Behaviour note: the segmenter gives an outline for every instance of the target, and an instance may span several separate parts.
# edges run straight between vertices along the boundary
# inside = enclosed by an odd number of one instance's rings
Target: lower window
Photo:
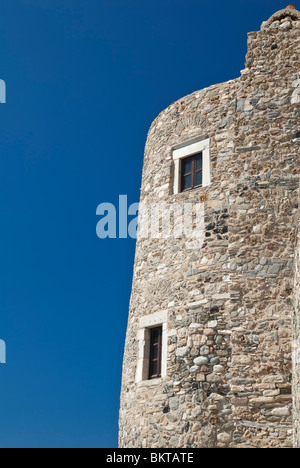
[[[164,310],[153,314],[142,316],[139,321],[137,333],[138,350],[138,354],[136,374],[136,383],[142,386],[145,385],[155,385],[167,376],[167,358],[168,336],[168,311]]]
[[[150,348],[149,371],[149,379],[161,378],[161,372],[162,350],[162,326],[150,329]]]

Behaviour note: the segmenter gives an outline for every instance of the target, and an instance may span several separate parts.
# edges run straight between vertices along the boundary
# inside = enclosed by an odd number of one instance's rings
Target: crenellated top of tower
[[[284,20],[288,21],[289,19],[293,21],[300,21],[300,13],[293,4],[289,4],[286,8],[279,11],[272,15],[270,19],[269,20],[262,23],[261,30],[264,31],[269,29],[273,29],[280,26],[282,21],[283,20]]]

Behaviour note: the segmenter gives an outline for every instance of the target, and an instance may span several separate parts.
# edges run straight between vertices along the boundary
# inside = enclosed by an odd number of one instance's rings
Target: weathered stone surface
[[[204,203],[204,245],[191,244],[184,238],[144,238],[139,231],[137,244],[133,285],[124,359],[120,419],[120,447],[186,447],[275,448],[291,446],[294,432],[294,445],[300,447],[300,242],[297,236],[299,221],[299,154],[300,82],[299,78],[300,30],[300,13],[295,10],[281,10],[263,25],[261,31],[249,33],[246,66],[240,78],[196,92],[172,104],[155,119],[149,131],[145,152],[141,200],[149,206],[162,200],[168,203]],[[166,374],[153,383],[136,382],[137,369],[141,364],[138,357],[145,342],[138,337],[140,317],[167,311],[167,347],[165,357]],[[211,182],[208,186],[173,195],[174,170],[173,150],[190,142],[210,139]]]
[[[288,408],[276,408],[272,410],[272,415],[277,416],[283,417],[288,416],[291,414],[291,410]]]
[[[184,357],[188,355],[190,350],[187,346],[176,349],[176,356],[180,357]]]
[[[198,366],[204,365],[208,364],[209,361],[207,357],[201,356],[199,357],[194,359],[194,364]]]
[[[178,409],[179,407],[179,397],[173,397],[169,399],[169,407],[171,411],[174,411]]]
[[[226,433],[220,433],[219,435],[218,433],[217,440],[220,442],[226,444],[230,442],[231,442],[232,438],[232,436],[230,434]]]
[[[210,353],[210,348],[208,346],[204,346],[200,348],[200,355],[203,356],[208,356]]]
[[[237,407],[244,406],[248,406],[249,402],[249,399],[245,397],[243,398],[238,398],[236,397],[231,400],[232,405]]]

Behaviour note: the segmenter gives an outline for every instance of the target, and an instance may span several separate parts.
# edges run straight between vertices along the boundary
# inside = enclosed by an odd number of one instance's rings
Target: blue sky
[[[2,2],[0,20],[0,77],[7,83],[7,105],[0,105],[0,207],[1,211],[0,314],[0,336],[7,344],[7,365],[0,365],[0,447],[116,447],[121,368],[131,286],[135,244],[133,239],[101,240],[96,236],[96,207],[103,202],[117,203],[119,194],[127,194],[129,204],[138,201],[145,140],[149,126],[160,111],[179,98],[204,87],[238,77],[244,67],[247,32],[255,30],[276,11],[286,7],[288,2],[269,0],[259,1],[137,0],[10,0]]]

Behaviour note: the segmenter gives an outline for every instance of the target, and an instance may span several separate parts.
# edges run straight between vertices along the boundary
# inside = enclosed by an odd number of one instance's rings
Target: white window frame
[[[138,344],[138,358],[136,374],[136,383],[140,386],[152,386],[161,383],[162,379],[167,376],[167,356],[168,334],[168,311],[163,311],[144,316],[140,318],[137,336]],[[162,347],[161,378],[155,379],[149,379],[150,351],[150,330],[155,327],[159,327],[160,325],[162,328]]]
[[[182,160],[195,154],[202,153],[203,161],[203,176],[202,187],[208,187],[211,183],[211,174],[210,151],[210,139],[206,139],[195,143],[187,144],[177,149],[173,149],[173,159],[175,168],[173,193],[176,194],[181,193],[181,172]]]

